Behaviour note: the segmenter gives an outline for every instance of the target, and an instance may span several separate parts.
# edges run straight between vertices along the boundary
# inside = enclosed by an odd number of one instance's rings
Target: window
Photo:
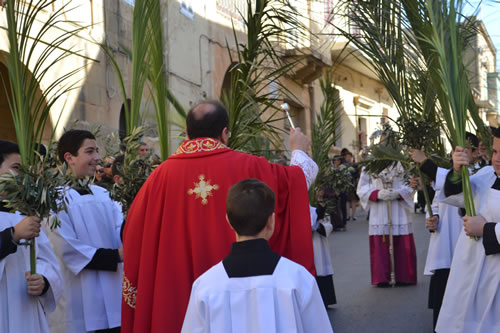
[[[182,0],[180,4],[180,10],[181,14],[192,20],[194,19],[194,12],[192,4],[192,0]]]

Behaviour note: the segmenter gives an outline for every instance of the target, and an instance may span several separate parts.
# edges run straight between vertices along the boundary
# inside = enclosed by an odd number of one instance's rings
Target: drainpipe
[[[361,140],[359,134],[359,125],[358,112],[359,96],[355,96],[354,98],[353,96],[353,100],[355,115],[355,126],[356,138],[358,142],[358,144],[356,148],[357,150],[356,154],[357,154],[359,158],[359,154],[361,149]]]

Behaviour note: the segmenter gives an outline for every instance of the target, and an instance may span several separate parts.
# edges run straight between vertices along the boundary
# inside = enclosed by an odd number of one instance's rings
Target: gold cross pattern
[[[205,206],[208,202],[207,197],[212,195],[212,190],[218,190],[219,186],[216,184],[212,185],[210,184],[210,180],[205,181],[205,176],[200,174],[199,179],[199,183],[194,183],[195,188],[187,190],[189,195],[196,194],[195,199],[202,197],[201,203]]]

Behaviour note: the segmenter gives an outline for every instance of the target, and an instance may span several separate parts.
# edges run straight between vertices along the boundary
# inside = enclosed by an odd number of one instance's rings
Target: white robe
[[[123,268],[123,264],[118,264],[117,272],[84,269],[99,248],[112,249],[117,249],[121,247],[120,230],[123,218],[119,205],[110,199],[108,192],[102,187],[91,185],[92,194],[81,195],[72,188],[66,193],[66,197],[69,201],[67,211],[62,211],[57,214],[62,226],[52,233],[51,241],[57,256],[61,263],[62,272],[66,287],[64,294],[59,303],[57,311],[49,316],[49,322],[52,333],[77,333],[121,326],[121,291]]]
[[[271,333],[277,332],[288,333],[300,332],[321,333],[333,332],[330,322],[314,277],[303,267],[285,258],[281,257],[272,275],[267,275],[239,278],[228,278],[222,262],[214,266],[201,276],[194,282],[189,303],[182,330],[183,333],[205,332],[246,333],[262,332]]]
[[[500,254],[486,256],[481,239],[477,241],[470,238],[462,231],[458,240],[444,297],[436,329],[440,333],[483,333],[500,332]],[[500,191],[491,188],[496,178],[492,166],[486,166],[470,178],[471,185],[474,196],[474,201],[477,215],[481,215],[489,222],[500,222]],[[464,208],[463,193],[445,198],[444,193],[440,193],[440,201]]]
[[[370,201],[369,198],[373,191],[384,189],[382,179],[373,177],[368,174],[363,170],[358,184],[357,193],[360,199],[360,202],[364,210],[370,209],[369,228],[369,235],[389,235],[388,216],[388,202],[380,200],[376,202]],[[395,167],[390,169],[389,174],[393,175],[393,180],[392,189],[400,194],[403,200],[392,200],[392,223],[393,235],[405,235],[413,233],[413,228],[412,224],[407,217],[407,209],[411,209],[413,205],[413,200],[414,192],[412,188],[404,184],[404,180],[402,176],[403,172],[402,168],[399,164]]]
[[[63,284],[57,259],[45,234],[40,231],[40,236],[36,238],[36,264],[37,274],[43,275],[49,283],[50,287],[43,296],[32,296],[28,294],[25,273],[30,271],[30,251],[28,246],[17,246],[17,251],[0,260],[0,333],[48,333],[49,329],[45,313],[55,310],[57,301],[62,292]],[[0,231],[4,230],[15,225],[22,220],[25,216],[0,211]]]
[[[449,170],[438,167],[434,188],[436,192],[433,204],[433,214],[439,214],[439,223],[436,231],[430,234],[430,238],[424,271],[424,275],[432,275],[436,269],[450,269],[453,255],[459,236],[463,228],[463,223],[462,219],[458,213],[458,208],[438,201],[440,192],[443,191],[444,183]]]
[[[333,227],[330,221],[330,216],[326,214],[322,221],[317,219],[316,207],[310,207],[311,223],[313,230],[317,230],[321,223],[325,229],[326,237],[321,235],[317,232],[313,232],[312,236],[313,242],[314,260],[316,272],[317,276],[324,276],[333,275],[333,268],[331,263],[331,259],[328,241],[328,236],[332,233]]]

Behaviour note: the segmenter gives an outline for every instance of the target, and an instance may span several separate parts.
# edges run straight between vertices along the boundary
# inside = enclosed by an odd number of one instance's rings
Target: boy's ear
[[[122,179],[122,177],[120,175],[116,174],[113,176],[113,180],[115,184],[117,184],[121,183]]]
[[[266,224],[266,228],[267,228],[270,234],[269,237],[271,237],[274,232],[275,226],[275,214],[273,211],[272,215],[270,215]]]
[[[227,214],[224,216],[226,216],[226,220],[232,230],[234,231],[234,229],[230,223],[229,219]]]
[[[63,154],[64,158],[64,159],[67,164],[70,165],[72,164],[74,156],[69,152],[67,152]]]

